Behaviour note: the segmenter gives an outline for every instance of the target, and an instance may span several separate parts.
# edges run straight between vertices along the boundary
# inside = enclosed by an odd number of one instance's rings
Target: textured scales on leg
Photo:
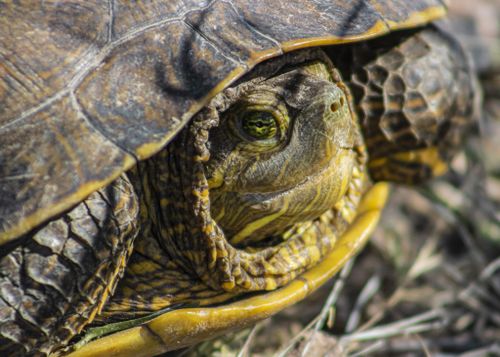
[[[343,72],[353,94],[370,158],[369,163],[370,175],[376,180],[386,180],[410,184],[417,183],[434,176],[442,174],[447,170],[448,162],[457,151],[467,130],[473,123],[473,100],[476,89],[466,55],[454,39],[434,26],[430,26],[423,29],[407,31],[403,33],[397,33],[378,39],[348,46],[335,47],[331,49],[330,55]]]
[[[48,354],[55,348],[64,345],[98,314],[108,299],[112,295],[117,282],[122,275],[132,248],[132,244],[137,232],[138,200],[130,183],[123,175],[110,185],[92,194],[85,200],[63,215],[14,242],[17,246],[13,247],[0,257],[0,351],[9,356],[24,356],[34,354]]]

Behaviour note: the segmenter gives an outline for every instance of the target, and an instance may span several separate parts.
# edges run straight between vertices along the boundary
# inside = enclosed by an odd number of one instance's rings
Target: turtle
[[[376,224],[387,197],[389,182],[413,185],[443,173],[473,121],[473,104],[477,93],[467,56],[451,35],[431,24],[446,14],[446,6],[439,0],[362,0],[351,2],[318,0],[256,1],[225,0],[80,2],[67,0],[30,3],[0,1],[0,351],[12,356],[69,353],[73,356],[152,355],[180,348],[267,317],[306,296],[329,278],[363,246]],[[79,339],[83,330],[95,325],[113,326],[121,321],[132,327],[89,342]]]

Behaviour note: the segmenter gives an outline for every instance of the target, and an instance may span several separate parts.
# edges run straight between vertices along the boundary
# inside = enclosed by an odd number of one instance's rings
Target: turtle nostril
[[[337,111],[344,106],[345,102],[345,101],[344,97],[340,97],[339,99],[331,103],[330,107],[330,111],[332,112],[336,112]]]
[[[335,112],[340,109],[341,105],[342,107],[342,101],[344,100],[339,101],[341,102],[337,101],[333,102],[330,106],[330,110],[333,112]]]

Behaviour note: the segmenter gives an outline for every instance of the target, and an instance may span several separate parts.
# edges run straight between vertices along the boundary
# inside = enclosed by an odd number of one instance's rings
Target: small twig
[[[456,265],[453,265],[446,261],[444,261],[442,265],[443,271],[446,275],[446,276],[452,280],[452,283],[454,283],[459,286],[463,286],[467,285],[467,280],[460,270],[458,269],[457,269]]]
[[[500,297],[500,279],[496,279],[495,273],[500,275],[499,269],[500,271],[500,258],[497,258],[488,264],[483,270],[480,275],[480,280],[483,282],[488,282],[490,286],[494,289],[496,294]]]
[[[356,301],[352,311],[348,319],[345,330],[348,334],[353,331],[358,327],[361,317],[362,310],[367,303],[372,299],[375,294],[379,291],[381,283],[381,279],[380,275],[373,275],[368,281],[363,288],[358,297]]]
[[[313,320],[296,335],[293,337],[286,347],[283,348],[274,355],[277,357],[285,357],[288,353],[295,345],[305,334],[305,333],[313,327],[319,319],[321,315],[317,315]]]
[[[416,338],[417,340],[420,344],[424,352],[427,357],[431,357],[431,352],[430,352],[426,342],[425,341],[420,335],[416,334]]]
[[[382,319],[385,314],[385,312],[389,310],[398,303],[403,293],[405,286],[414,279],[435,267],[437,258],[432,255],[437,245],[436,240],[428,240],[422,248],[419,254],[396,289],[383,305],[383,307],[378,310],[379,312],[375,314],[357,330],[362,331],[368,329]],[[430,259],[431,264],[427,266],[424,262]]]
[[[317,331],[321,329],[324,325],[328,316],[329,309],[335,304],[345,284],[345,280],[350,273],[355,262],[355,258],[351,258],[345,265],[342,269],[337,279],[331,292],[326,300],[324,305],[320,313],[320,318],[315,325],[314,328]]]
[[[497,296],[492,296],[492,294],[485,287],[478,284],[479,283],[472,282],[467,290],[470,290],[472,294],[484,300],[484,302],[489,304],[496,310],[500,311],[500,302]]]
[[[428,199],[435,208],[436,212],[447,222],[455,227],[458,231],[469,251],[477,267],[482,267],[486,264],[486,260],[480,249],[477,246],[473,237],[463,223],[467,219],[460,212],[452,207],[446,202],[443,200],[431,190],[427,188],[428,189],[420,189],[421,194]]]
[[[489,263],[483,270],[481,273],[480,278],[483,281],[488,279],[494,275],[499,269],[500,271],[500,258],[497,258]]]
[[[391,326],[384,326],[346,336],[341,339],[341,343],[350,343],[356,341],[364,341],[378,339],[384,339],[395,336],[402,335],[407,335],[416,334],[422,332],[426,332],[442,328],[445,323],[438,321],[436,322],[417,324],[409,327],[403,328],[399,328]]]
[[[385,341],[380,340],[371,344],[367,347],[349,356],[352,357],[365,356],[382,348],[385,346]]]
[[[355,258],[352,258],[345,264],[340,273],[329,295],[326,300],[320,313],[317,321],[314,326],[314,331],[308,338],[302,351],[301,355],[302,357],[307,356],[310,346],[310,344],[315,334],[315,332],[320,330],[324,326],[327,319],[329,315],[329,311],[336,302],[345,284],[345,280],[350,273],[354,264]]]
[[[437,239],[428,239],[420,250],[413,264],[409,270],[406,275],[403,285],[434,269],[439,266],[443,262],[440,256],[434,253],[436,250],[438,244]]]
[[[256,323],[252,328],[249,334],[246,339],[244,344],[240,350],[237,356],[238,357],[243,357],[251,355],[249,354],[250,346],[253,340],[257,333],[262,327],[263,325],[263,321]]]
[[[500,327],[500,315],[496,313],[490,309],[485,307],[477,297],[473,294],[469,293],[470,288],[463,291],[463,292],[459,294],[458,299],[466,305],[470,309],[477,313],[481,313],[484,317],[496,325]]]
[[[499,356],[500,354],[500,343],[496,343],[487,347],[474,350],[461,354],[461,357],[475,357],[494,356]]]
[[[361,341],[385,338],[398,335],[411,334],[427,331],[439,328],[443,326],[445,322],[441,321],[426,323],[421,323],[438,318],[444,318],[444,311],[441,309],[434,309],[422,314],[417,315],[410,318],[401,320],[395,323],[390,324],[374,328],[370,330],[363,331],[343,336],[340,340],[340,345],[354,341]]]

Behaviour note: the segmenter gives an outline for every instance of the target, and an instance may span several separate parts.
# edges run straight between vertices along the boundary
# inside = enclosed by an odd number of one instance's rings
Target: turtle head
[[[171,145],[143,165],[142,176],[145,200],[149,200],[148,207],[160,207],[149,211],[148,222],[157,223],[162,247],[168,252],[169,262],[189,274],[194,283],[187,294],[193,299],[227,293],[233,294],[274,289],[287,283],[317,263],[334,248],[337,240],[354,218],[367,181],[364,148],[348,93],[325,53],[317,48],[289,54],[257,66],[253,71],[216,96],[193,119],[189,126],[179,134]],[[174,293],[176,299],[182,300],[182,295]]]
[[[206,165],[206,172],[210,191],[211,213],[232,245],[245,246],[282,232],[295,223],[314,219],[333,206],[345,194],[359,153],[356,149],[359,139],[356,123],[351,112],[346,91],[336,80],[330,65],[317,59],[299,64],[289,65],[270,76],[261,76],[248,80],[228,91],[220,100],[226,108],[220,111],[220,124],[211,130],[207,146],[210,152],[210,159]]]

